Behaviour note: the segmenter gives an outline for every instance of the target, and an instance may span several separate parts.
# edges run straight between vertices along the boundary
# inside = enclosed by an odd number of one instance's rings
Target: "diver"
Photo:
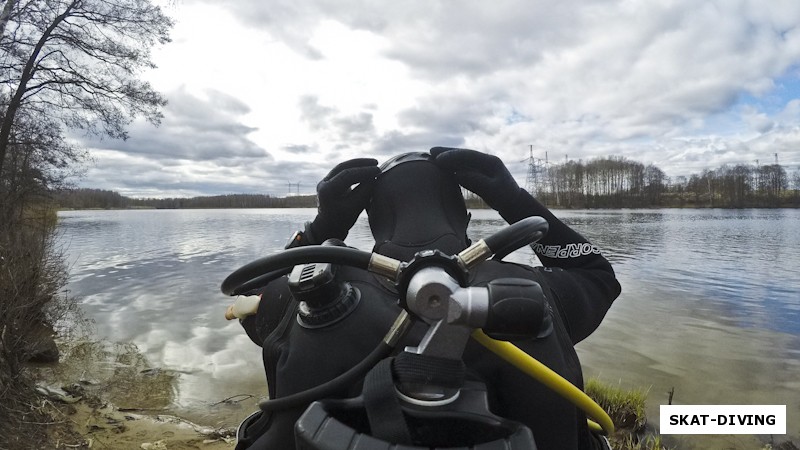
[[[374,159],[359,158],[339,164],[317,185],[319,208],[316,218],[293,236],[285,248],[307,245],[340,245],[364,208],[375,240],[374,252],[406,262],[421,250],[437,249],[446,254],[456,254],[470,245],[467,230],[469,219],[460,186],[478,195],[510,224],[531,216],[542,216],[549,224],[549,233],[532,248],[543,265],[539,267],[489,260],[470,271],[469,286],[481,286],[499,278],[524,278],[540,283],[552,316],[553,328],[533,339],[514,340],[515,344],[582,390],[582,371],[574,345],[593,333],[621,291],[610,264],[595,246],[560,220],[517,184],[500,158],[473,150],[435,147],[428,153],[408,153],[391,159],[379,167]],[[324,291],[342,299],[335,308],[320,312],[309,306],[319,295],[309,295],[308,301],[298,301],[298,284],[291,281],[293,275],[275,280],[263,288],[256,313],[241,320],[246,333],[262,348],[270,399],[278,399],[322,384],[361,361],[382,338],[400,309],[392,284],[373,274],[343,266],[330,276],[348,282],[333,290],[327,284]],[[478,344],[471,341],[462,356],[470,376],[487,384],[491,412],[530,427],[538,449],[606,449],[604,440],[589,431],[585,414],[566,400],[530,378]],[[239,428],[237,450],[251,449],[294,448],[294,425],[308,404],[280,411],[256,413],[246,419]],[[359,395],[360,385],[335,393],[340,399]],[[422,333],[418,327],[408,337],[410,344]]]

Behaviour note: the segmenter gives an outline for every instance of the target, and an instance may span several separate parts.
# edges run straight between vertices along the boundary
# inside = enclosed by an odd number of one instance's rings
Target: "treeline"
[[[789,175],[784,167],[778,164],[768,165],[744,165],[726,166],[685,177],[670,178],[659,168],[654,165],[647,165],[622,157],[608,157],[587,161],[571,161],[551,166],[534,173],[529,188],[533,194],[549,206],[569,208],[637,208],[660,207],[710,207],[729,208],[762,207],[800,207],[800,171]]]
[[[800,171],[789,175],[784,167],[777,164],[756,166],[752,165],[725,166],[686,177],[668,177],[660,168],[621,157],[607,157],[586,162],[570,161],[552,166],[537,173],[528,189],[547,206],[563,208],[633,208],[688,207],[742,208],[761,207],[800,207]],[[280,197],[258,194],[237,194],[183,198],[128,198],[114,191],[84,188],[58,191],[55,195],[56,204],[65,209],[113,209],[136,208],[176,209],[191,208],[271,208],[316,207],[315,195]],[[465,190],[467,205],[472,208],[487,207],[480,199]]]
[[[201,209],[224,208],[281,208],[304,207],[316,207],[316,195],[281,197],[275,197],[259,194],[230,194],[228,195],[206,196],[187,198],[174,198],[156,199],[150,198],[142,199],[126,198],[129,203],[127,207],[140,208],[177,209]]]
[[[186,198],[132,198],[124,196],[115,191],[95,189],[82,188],[76,189],[62,190],[54,194],[54,200],[61,209],[115,209],[138,208],[173,209],[201,209],[224,208],[276,208],[299,207],[316,207],[316,199],[314,195],[279,197],[260,194],[235,194]]]
[[[60,209],[121,209],[130,207],[130,199],[114,191],[95,189],[82,189],[70,189],[57,191],[53,195],[53,199]]]

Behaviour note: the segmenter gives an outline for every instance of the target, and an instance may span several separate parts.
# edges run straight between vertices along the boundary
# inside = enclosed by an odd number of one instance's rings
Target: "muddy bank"
[[[109,403],[100,403],[95,399],[82,399],[74,403],[63,403],[55,406],[57,413],[52,415],[55,422],[50,431],[51,441],[56,449],[99,449],[140,450],[233,449],[235,444],[235,429],[215,429],[201,426],[175,416],[142,414],[121,411]]]
[[[54,446],[60,449],[82,448],[154,450],[177,449],[233,449],[235,442],[235,429],[239,422],[257,408],[258,398],[249,394],[223,399],[209,399],[206,404],[189,406],[176,404],[180,378],[184,373],[166,368],[152,367],[135,345],[104,342],[79,341],[70,343],[60,343],[61,357],[59,363],[34,365],[40,380],[37,390],[52,419],[51,423],[46,424]]]

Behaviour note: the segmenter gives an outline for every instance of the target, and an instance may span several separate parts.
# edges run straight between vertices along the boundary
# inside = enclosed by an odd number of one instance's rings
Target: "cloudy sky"
[[[80,186],[116,190],[128,196],[153,197],[247,193],[288,194],[290,183],[299,183],[299,193],[313,193],[315,185],[338,161],[370,155],[380,161],[400,152],[426,150],[433,146],[462,146],[500,155],[523,185],[531,145],[535,157],[557,162],[617,155],[660,167],[669,176],[689,175],[726,164],[771,164],[777,158],[791,173],[800,169],[800,0],[597,0],[587,1],[535,0],[370,2],[362,0],[207,0],[165,1],[165,10],[176,19],[172,43],[156,50],[154,58],[158,68],[144,75],[169,101],[161,127],[135,122],[128,141],[84,141],[94,160]]]

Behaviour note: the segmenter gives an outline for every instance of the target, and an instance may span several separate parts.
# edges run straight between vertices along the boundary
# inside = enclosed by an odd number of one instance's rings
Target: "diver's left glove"
[[[368,204],[376,178],[380,171],[377,165],[377,160],[370,158],[357,158],[340,163],[329,172],[317,185],[318,213],[314,220],[306,226],[306,237],[311,244],[320,244],[328,239],[334,238],[344,240],[360,214]],[[355,184],[359,185],[352,189]]]

